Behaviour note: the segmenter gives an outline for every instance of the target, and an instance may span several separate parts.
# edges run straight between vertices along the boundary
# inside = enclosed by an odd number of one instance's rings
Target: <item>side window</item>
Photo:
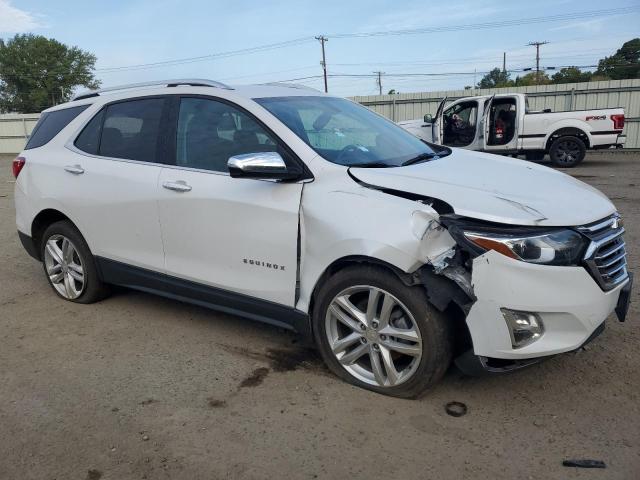
[[[105,110],[103,108],[99,113],[94,116],[84,128],[74,143],[77,148],[87,153],[93,154],[97,154],[100,140],[100,137]]]
[[[106,108],[98,152],[102,156],[150,162],[158,162],[158,144],[160,140],[160,126],[163,108],[165,100],[157,98],[121,102],[110,105]]]
[[[253,118],[241,111],[227,104],[215,100],[199,98],[182,98],[180,105],[177,128],[176,151],[176,165],[181,166],[223,172],[228,172],[227,163],[230,156],[249,153],[279,151],[277,143]]]
[[[44,145],[52,139],[64,128],[82,112],[91,105],[90,104],[68,108],[51,112],[43,113],[35,127],[24,149],[30,149],[39,147]]]

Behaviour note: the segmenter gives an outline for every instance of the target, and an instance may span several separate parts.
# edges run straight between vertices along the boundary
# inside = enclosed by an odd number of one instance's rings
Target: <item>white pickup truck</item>
[[[525,155],[528,160],[542,160],[547,152],[553,164],[560,167],[573,167],[583,160],[587,149],[621,148],[625,142],[626,136],[622,134],[625,118],[623,108],[617,108],[556,112],[550,110],[534,111],[529,110],[527,95],[514,93],[489,96],[466,97],[447,104],[446,96],[441,102],[435,116],[428,114],[422,119],[399,122],[400,126],[426,141],[449,146],[500,154]]]

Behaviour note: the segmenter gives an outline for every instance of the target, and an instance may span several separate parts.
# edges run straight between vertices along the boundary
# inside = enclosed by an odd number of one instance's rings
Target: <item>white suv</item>
[[[14,163],[17,228],[26,250],[44,264],[44,272],[57,295],[77,303],[92,303],[106,296],[109,284],[123,285],[289,328],[315,343],[332,372],[353,384],[400,398],[416,396],[444,375],[453,358],[465,372],[507,371],[581,346],[602,331],[605,319],[614,309],[622,321],[627,311],[632,278],[626,267],[622,225],[613,204],[596,189],[552,169],[507,158],[427,144],[386,119],[353,102],[296,86],[266,85],[233,88],[206,80],[178,80],[90,92],[44,112],[26,147]]]

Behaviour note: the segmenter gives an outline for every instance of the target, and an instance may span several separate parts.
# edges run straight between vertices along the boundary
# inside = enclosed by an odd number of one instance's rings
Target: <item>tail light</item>
[[[13,161],[12,165],[12,169],[14,177],[17,179],[17,178],[25,164],[26,160],[24,157],[16,157]]]
[[[623,114],[615,114],[610,117],[613,122],[614,126],[614,129],[618,130],[622,130],[624,127],[625,119],[625,115]]]

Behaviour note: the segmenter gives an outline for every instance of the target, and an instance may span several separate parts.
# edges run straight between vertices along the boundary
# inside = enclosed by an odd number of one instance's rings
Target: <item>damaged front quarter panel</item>
[[[438,221],[423,211],[414,211],[412,217],[413,234],[420,240],[421,255],[427,262],[419,271],[420,279],[425,287],[430,302],[441,311],[445,310],[452,301],[456,304],[466,313],[475,299],[471,279],[471,273],[464,265],[463,257],[456,242],[445,227]]]

